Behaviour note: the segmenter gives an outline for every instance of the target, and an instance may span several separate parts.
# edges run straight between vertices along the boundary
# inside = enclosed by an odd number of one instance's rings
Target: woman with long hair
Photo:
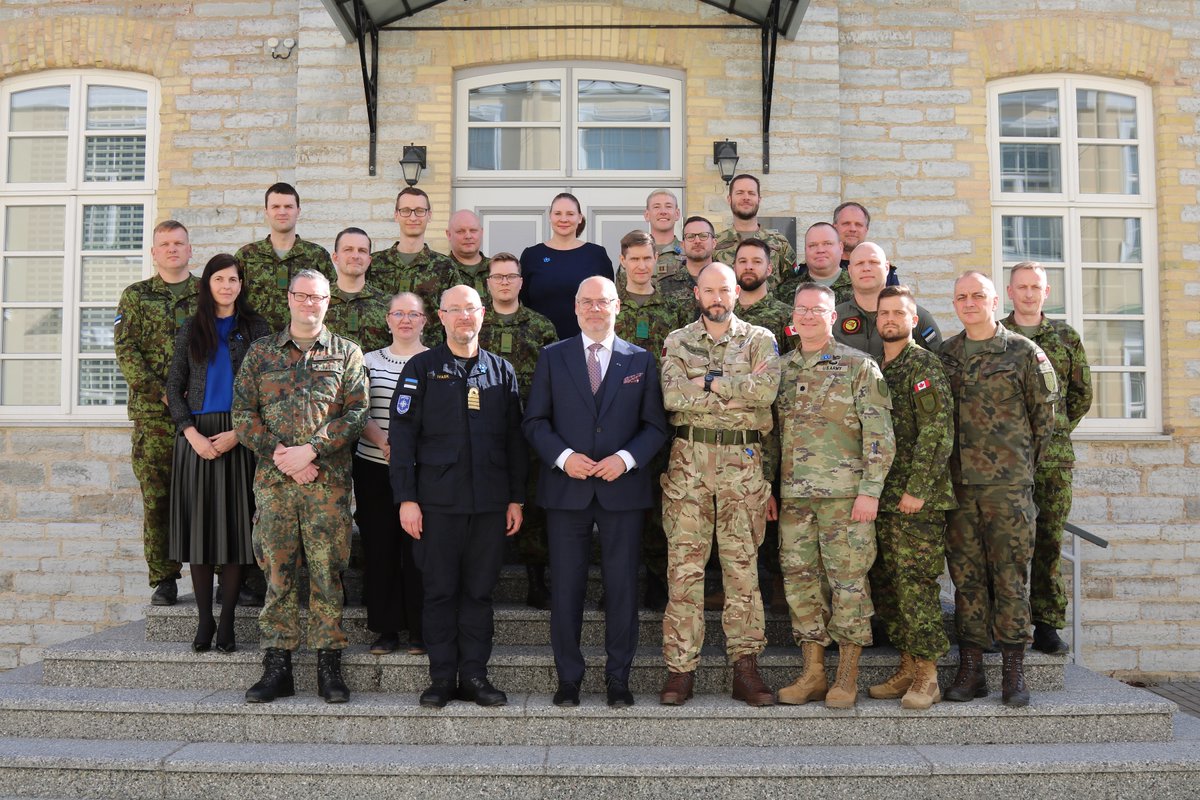
[[[254,510],[252,487],[255,460],[251,452],[238,443],[231,418],[234,378],[251,342],[271,332],[266,321],[249,307],[243,292],[243,269],[231,254],[218,254],[207,262],[198,289],[197,314],[185,322],[178,333],[167,383],[168,407],[178,430],[173,454],[168,552],[172,559],[189,562],[199,618],[193,649],[198,652],[209,651],[215,637],[219,652],[235,651],[234,620],[242,565],[255,563],[251,542],[251,527]],[[213,617],[213,582],[215,565],[222,565],[222,606],[219,627]]]
[[[615,276],[612,262],[606,250],[598,244],[585,242],[579,238],[587,225],[579,200],[572,194],[564,192],[555,196],[548,211],[552,237],[547,241],[526,248],[519,257],[523,279],[521,303],[552,320],[560,341],[580,333],[575,310],[575,295],[580,283],[588,277],[601,276],[611,279]]]

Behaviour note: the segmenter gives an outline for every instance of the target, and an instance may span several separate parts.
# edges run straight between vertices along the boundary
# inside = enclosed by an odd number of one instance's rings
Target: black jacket
[[[166,389],[170,414],[180,433],[194,426],[193,415],[203,407],[205,397],[208,363],[195,360],[191,355],[189,346],[194,316],[185,321],[177,334],[172,362],[168,375]],[[252,341],[272,333],[269,326],[262,317],[252,317],[244,326],[240,321],[232,329],[227,342],[235,378]]]

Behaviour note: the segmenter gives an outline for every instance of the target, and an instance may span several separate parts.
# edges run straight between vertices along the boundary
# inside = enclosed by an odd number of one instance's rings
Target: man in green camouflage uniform
[[[514,369],[523,408],[527,402],[541,348],[558,340],[554,325],[548,318],[520,304],[519,295],[522,283],[519,259],[511,253],[503,252],[491,258],[488,264],[490,293],[481,297],[490,299],[478,338],[479,347],[510,362]],[[549,590],[546,583],[546,571],[549,559],[545,511],[535,504],[538,468],[531,468],[528,474],[524,520],[516,540],[519,557],[526,567],[528,585],[526,603],[533,608],[549,609]],[[538,466],[536,453],[530,452],[532,467]]]
[[[656,268],[655,245],[650,235],[640,231],[633,231],[622,238],[620,260],[622,281],[616,286],[620,307],[615,323],[616,336],[648,351],[658,365],[668,334],[691,321],[688,311],[690,304],[667,298],[655,285],[653,279]],[[659,480],[666,469],[669,441],[646,468],[653,476],[652,489],[654,504],[644,525],[641,543],[647,574],[644,604],[653,610],[662,611],[666,603],[667,544],[662,521],[662,489]]]
[[[728,199],[734,224],[717,236],[713,259],[732,266],[736,257],[736,248],[740,240],[752,237],[765,241],[771,249],[771,262],[776,276],[785,276],[793,271],[797,261],[794,247],[783,234],[776,230],[763,228],[758,221],[760,202],[760,182],[756,177],[748,174],[742,174],[733,178],[729,185]]]
[[[818,222],[809,227],[805,234],[805,262],[797,265],[795,269],[781,276],[774,295],[790,307],[797,288],[803,283],[811,282],[827,286],[833,290],[838,305],[852,298],[853,293],[849,272],[841,266],[843,250],[836,228],[828,222]]]
[[[893,676],[869,689],[870,696],[879,699],[901,699],[903,708],[925,710],[941,699],[935,662],[950,649],[942,621],[939,578],[944,567],[946,511],[956,507],[949,471],[949,459],[954,445],[953,398],[939,358],[913,341],[912,332],[918,320],[914,296],[907,287],[886,286],[879,296],[876,323],[884,344],[883,371],[892,400],[892,417],[897,454],[885,481],[876,526],[879,555],[871,576],[874,606],[891,642],[900,652],[900,664]]]
[[[291,323],[286,292],[291,280],[300,270],[314,270],[333,282],[335,275],[329,253],[321,246],[301,239],[296,233],[296,225],[300,215],[300,200],[296,189],[287,183],[276,183],[266,190],[265,197],[265,217],[271,231],[268,237],[241,247],[235,255],[245,274],[244,290],[250,306],[263,316],[273,330],[281,330]]]
[[[340,232],[335,239],[333,260],[337,273],[337,282],[331,289],[328,311],[323,322],[329,330],[358,344],[364,354],[391,345],[391,336],[387,321],[391,298],[364,280],[370,264],[371,239],[363,229],[352,227]]]
[[[143,501],[143,537],[150,587],[156,587],[151,599],[153,605],[174,605],[181,564],[168,559],[169,501],[173,447],[176,431],[168,410],[165,385],[172,360],[177,331],[184,321],[195,313],[199,280],[189,274],[191,248],[187,229],[179,221],[167,220],[154,227],[151,252],[156,272],[151,278],[132,284],[122,292],[114,322],[114,341],[117,360],[128,387],[127,417],[133,422],[131,458],[133,470],[141,486]]]
[[[360,347],[323,327],[329,294],[329,282],[319,273],[304,270],[294,277],[288,293],[292,321],[286,329],[252,343],[235,381],[233,419],[239,441],[256,454],[254,550],[267,578],[267,596],[259,618],[260,642],[265,649],[263,678],[246,692],[247,702],[265,702],[294,693],[290,655],[304,640],[300,626],[298,594],[301,554],[307,562],[310,586],[307,643],[318,652],[318,691],[327,702],[344,702],[350,696],[340,673],[341,650],[348,644],[341,626],[343,598],[341,573],[347,566],[350,549],[351,449],[365,426],[368,411],[367,376]]]
[[[430,199],[424,191],[416,187],[406,187],[396,196],[395,219],[400,228],[400,238],[389,248],[373,253],[371,266],[367,273],[367,280],[389,296],[405,291],[415,292],[429,309],[440,309],[441,293],[456,284],[455,269],[448,257],[432,250],[425,241],[426,230],[432,218]],[[425,342],[431,349],[444,341],[444,331],[439,325],[426,328]]]
[[[1088,362],[1079,334],[1064,321],[1047,319],[1042,310],[1050,291],[1044,268],[1038,262],[1021,262],[1012,267],[1007,291],[1015,309],[1003,322],[1006,328],[1019,332],[1040,346],[1054,368],[1062,397],[1056,407],[1054,432],[1043,459],[1038,460],[1034,486],[1034,501],[1038,511],[1034,548],[1030,573],[1030,605],[1034,627],[1033,648],[1048,653],[1066,653],[1069,648],[1057,632],[1066,625],[1067,596],[1060,569],[1063,528],[1068,518],[1072,502],[1072,472],[1074,457],[1071,434],[1091,407],[1093,393]]]
[[[675,226],[681,217],[677,195],[667,189],[655,189],[647,198],[644,218],[648,224],[656,260],[655,275],[661,277],[672,274],[682,265],[684,260],[682,243],[675,233]]]
[[[732,269],[714,262],[699,275],[695,298],[704,310],[702,318],[667,336],[662,363],[664,404],[676,429],[667,470],[661,480],[664,498],[663,522],[667,540],[669,600],[663,622],[663,649],[669,675],[659,699],[664,704],[683,704],[691,695],[704,637],[703,582],[715,526],[725,591],[722,620],[728,657],[734,662],[733,698],[755,705],[773,705],[774,695],[760,677],[756,659],[766,645],[763,607],[757,579],[756,552],[763,539],[771,492],[763,471],[762,442],[773,428],[771,405],[779,384],[776,343],[770,332],[737,319],[733,314],[739,291]]]
[[[798,680],[778,693],[781,703],[801,704],[824,697],[827,707],[850,708],[856,703],[858,663],[863,646],[871,644],[870,620],[873,608],[865,577],[876,557],[875,520],[884,480],[895,454],[890,395],[880,370],[871,358],[836,341],[831,334],[836,318],[833,290],[816,284],[800,285],[795,300],[793,323],[799,332],[801,347],[782,359],[780,391],[774,408],[780,423],[781,463],[780,557],[794,637],[803,650],[804,670]],[[835,639],[839,645],[837,677],[833,686],[827,688],[823,652]]]
[[[478,216],[469,210],[459,210],[451,216],[446,233],[450,251],[449,258],[455,270],[451,285],[467,285],[472,287],[479,293],[482,300],[486,303],[488,296],[489,258],[480,252],[482,237],[482,224]]]
[[[701,314],[695,300],[695,289],[697,277],[702,269],[712,262],[715,243],[715,230],[711,222],[704,217],[692,216],[685,221],[683,229],[683,259],[677,268],[671,273],[659,276],[656,282],[658,290],[668,299],[678,301],[687,312],[688,321],[694,321]]]
[[[947,562],[956,590],[955,628],[960,649],[960,665],[953,684],[944,694],[947,700],[966,701],[988,694],[982,664],[982,650],[994,640],[1000,642],[1003,658],[1003,703],[1022,707],[1030,702],[1023,675],[1024,652],[1030,621],[1026,576],[1033,547],[1037,512],[1033,501],[1034,466],[1044,460],[1054,427],[1054,405],[1058,399],[1057,377],[1047,357],[1037,345],[993,320],[999,301],[990,277],[969,271],[955,281],[953,306],[965,330],[946,342],[940,353],[955,399],[956,442],[950,465],[959,508],[948,513]]]

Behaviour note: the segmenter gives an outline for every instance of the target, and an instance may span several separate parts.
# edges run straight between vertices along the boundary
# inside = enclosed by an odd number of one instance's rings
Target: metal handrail
[[[1061,556],[1072,563],[1072,586],[1071,619],[1072,639],[1071,662],[1079,666],[1083,666],[1082,655],[1081,575],[1082,553],[1080,539],[1106,549],[1109,545],[1108,541],[1069,522],[1064,524],[1064,530],[1072,535],[1070,549],[1062,549]]]

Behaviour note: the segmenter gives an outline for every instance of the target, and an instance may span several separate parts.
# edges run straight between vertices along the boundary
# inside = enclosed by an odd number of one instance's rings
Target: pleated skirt
[[[201,458],[182,434],[177,434],[174,444],[170,498],[169,558],[182,562],[213,565],[229,563],[250,564],[255,562],[252,547],[252,521],[254,513],[253,482],[255,459],[252,453],[241,445],[211,461]],[[210,436],[232,429],[231,414],[227,412],[194,415],[194,424],[201,435]]]

